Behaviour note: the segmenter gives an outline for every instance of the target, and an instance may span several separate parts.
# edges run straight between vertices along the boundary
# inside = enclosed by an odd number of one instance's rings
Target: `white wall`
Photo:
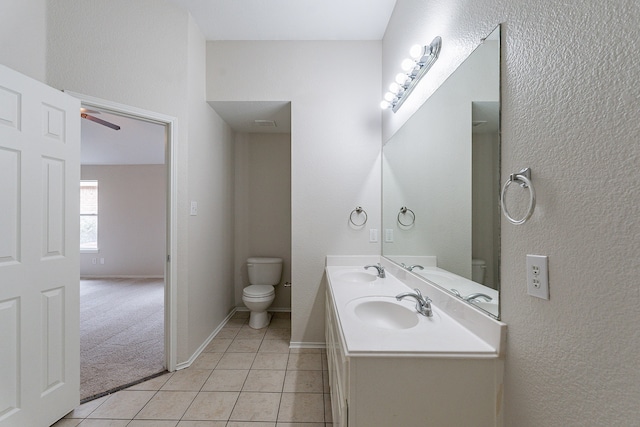
[[[80,253],[80,276],[122,276],[163,277],[166,254],[166,165],[126,165],[92,166],[86,165],[81,167],[81,180],[98,180],[98,237],[99,253]],[[99,259],[96,264],[91,263],[93,258]],[[100,264],[100,259],[104,259],[104,264]]]
[[[369,225],[378,229],[380,225],[380,117],[378,88],[380,83],[380,42],[207,42],[207,101],[291,101],[292,121],[291,143],[292,289],[292,342],[324,343],[324,288],[322,282],[325,255],[330,254],[379,254],[380,243],[368,243],[368,229],[354,230],[348,226],[349,213],[359,204],[369,213]]]
[[[421,0],[399,0],[383,43],[383,82],[391,81],[401,56],[412,43],[442,35],[443,53],[432,71],[450,72],[480,38],[488,34],[497,23],[503,22],[502,109],[502,179],[526,166],[531,167],[538,197],[536,212],[527,224],[517,227],[502,219],[501,313],[508,326],[505,381],[505,427],[636,425],[640,417],[640,371],[637,367],[640,350],[640,289],[638,285],[640,241],[640,175],[637,169],[640,158],[640,122],[637,118],[640,74],[640,5],[636,2],[572,2],[514,0],[507,3],[499,0],[432,2]],[[548,302],[526,294],[525,254],[549,255],[551,298]],[[401,115],[383,115],[384,136],[392,134],[416,108],[406,102]],[[440,83],[428,75],[419,86],[414,103],[427,96],[428,86]]]
[[[47,80],[52,86],[172,116],[177,118],[177,195],[178,201],[177,236],[178,258],[171,261],[178,269],[177,291],[178,343],[177,363],[186,362],[224,318],[233,306],[232,246],[234,237],[228,227],[233,219],[226,206],[232,205],[233,158],[232,133],[205,102],[204,58],[206,52],[204,39],[186,11],[160,0],[117,0],[106,2],[95,0],[49,0],[48,8]],[[196,218],[189,216],[189,200],[199,201],[199,214]]]
[[[189,83],[188,87],[189,129],[188,166],[189,200],[198,201],[198,216],[189,216],[188,305],[184,308],[188,314],[189,338],[189,355],[210,336],[214,327],[219,326],[234,306],[233,268],[234,252],[234,214],[232,208],[234,204],[234,135],[231,129],[205,101],[206,41],[191,16],[189,22]]]
[[[45,81],[46,71],[46,0],[1,0],[0,5],[0,63],[28,76],[41,81]]]
[[[270,308],[276,310],[291,309],[291,288],[284,288],[283,283],[291,281],[291,134],[237,133],[235,141],[236,164],[235,193],[235,305],[243,308],[242,289],[249,284],[246,259],[254,256],[283,257],[283,270],[280,285],[275,288],[276,296]]]

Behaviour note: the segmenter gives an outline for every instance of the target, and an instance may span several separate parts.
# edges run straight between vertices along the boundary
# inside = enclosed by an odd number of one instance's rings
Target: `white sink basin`
[[[351,282],[356,283],[365,283],[374,281],[378,278],[376,275],[362,271],[349,271],[338,274],[336,278],[341,281]]]
[[[403,305],[396,301],[394,297],[370,297],[358,298],[349,302],[346,307],[348,311],[352,311],[356,318],[370,326],[374,326],[380,328],[397,330],[398,329],[408,329],[417,325],[419,321],[419,314],[414,310]]]

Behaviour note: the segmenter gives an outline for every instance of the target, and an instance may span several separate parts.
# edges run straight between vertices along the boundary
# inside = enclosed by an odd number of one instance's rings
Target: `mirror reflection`
[[[494,316],[499,318],[499,227],[500,221],[499,198],[500,134],[499,119],[500,83],[500,30],[498,26],[383,147],[383,252],[384,256]]]

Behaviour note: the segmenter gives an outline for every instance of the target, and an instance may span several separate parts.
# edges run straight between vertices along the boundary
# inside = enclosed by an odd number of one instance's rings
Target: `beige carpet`
[[[164,283],[162,279],[82,279],[80,285],[80,301],[81,401],[87,401],[117,390],[164,371]]]

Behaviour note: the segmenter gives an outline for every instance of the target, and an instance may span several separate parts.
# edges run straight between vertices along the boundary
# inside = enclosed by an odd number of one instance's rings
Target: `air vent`
[[[277,127],[276,122],[272,120],[254,120],[254,126],[263,127]]]

